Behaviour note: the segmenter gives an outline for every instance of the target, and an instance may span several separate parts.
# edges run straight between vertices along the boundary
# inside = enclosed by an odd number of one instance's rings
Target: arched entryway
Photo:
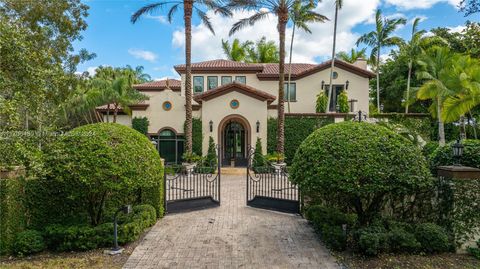
[[[222,162],[222,166],[245,167],[247,164],[247,154],[250,143],[250,126],[247,120],[241,116],[237,115],[232,115],[223,119],[219,127],[219,136],[221,144]]]

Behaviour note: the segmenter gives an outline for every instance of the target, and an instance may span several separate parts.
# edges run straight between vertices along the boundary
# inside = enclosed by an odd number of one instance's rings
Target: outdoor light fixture
[[[259,120],[257,120],[256,125],[256,132],[259,133],[260,129],[260,124]]]
[[[108,250],[108,254],[113,255],[121,254],[123,252],[123,248],[120,248],[118,245],[118,230],[117,217],[118,213],[122,212],[125,214],[130,214],[132,211],[132,206],[130,205],[124,205],[117,210],[114,215],[114,248],[109,251]]]
[[[463,154],[463,150],[464,148],[463,144],[462,144],[460,139],[458,139],[456,143],[452,145],[453,153],[454,158],[455,156],[456,161],[455,165],[460,166],[460,158],[461,158]]]
[[[349,86],[349,81],[347,80],[346,82],[345,89],[348,90]]]
[[[210,132],[213,132],[213,122],[214,121],[210,120],[209,125]]]
[[[322,91],[324,88],[325,83],[322,79],[321,86]]]
[[[381,104],[380,107],[380,112],[383,112],[384,108],[384,104]]]

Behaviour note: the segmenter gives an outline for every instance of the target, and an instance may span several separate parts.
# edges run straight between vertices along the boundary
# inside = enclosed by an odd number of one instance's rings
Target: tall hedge
[[[132,119],[132,128],[145,135],[149,134],[148,133],[149,121],[147,117],[136,117]]]
[[[160,214],[163,206],[163,169],[158,153],[147,137],[123,125],[111,123],[98,123],[79,127],[71,131],[48,149],[46,164],[50,169],[46,181],[63,188],[59,191],[66,196],[66,202],[71,201],[73,207],[74,215],[80,216],[84,214],[88,217],[88,221],[95,226],[101,223],[105,215],[109,215],[121,205],[127,203],[131,204],[148,203],[155,207]]]
[[[193,118],[192,123],[192,152],[199,156],[202,156],[203,152],[202,153],[203,146],[202,148],[203,139],[202,120],[198,118]],[[184,124],[184,131],[186,128],[186,121]]]
[[[291,173],[291,180],[299,185],[304,194],[312,196],[320,196],[326,201],[330,201],[334,198],[341,198],[337,206],[342,207],[346,206],[358,215],[358,219],[361,224],[368,224],[380,213],[385,205],[394,197],[415,195],[416,191],[432,186],[432,179],[425,159],[419,148],[403,137],[384,127],[370,123],[344,122],[326,126],[317,130],[302,142],[294,158]]]
[[[285,151],[286,163],[291,164],[297,149],[303,141],[306,138],[315,130],[334,122],[332,117],[316,117],[294,116],[286,116],[285,121]],[[267,124],[267,149],[268,153],[272,153],[276,151],[276,147],[277,141],[276,137],[277,131],[277,120],[274,118],[269,118]]]
[[[18,178],[4,179],[0,179],[0,255],[10,253],[13,249],[16,235],[26,227],[27,219],[24,202],[25,200],[24,190],[25,180],[22,176]]]

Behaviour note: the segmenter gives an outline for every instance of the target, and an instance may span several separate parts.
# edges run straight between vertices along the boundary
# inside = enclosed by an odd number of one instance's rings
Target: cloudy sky
[[[171,25],[164,18],[168,9],[143,18],[134,25],[130,23],[130,17],[139,7],[156,1],[136,0],[83,0],[90,8],[87,20],[89,27],[83,34],[83,39],[75,43],[75,49],[85,48],[97,54],[97,58],[79,66],[79,71],[93,71],[99,65],[124,66],[128,64],[132,66],[144,66],[147,73],[155,79],[168,77],[173,78],[179,76],[171,67],[184,62],[183,14],[180,9]],[[408,39],[411,31],[411,23],[416,16],[422,18],[421,28],[428,30],[437,27],[447,27],[455,31],[460,31],[467,20],[456,8],[459,0],[344,0],[344,7],[339,13],[339,22],[337,39],[338,51],[354,48],[356,41],[362,34],[373,30],[375,10],[380,8],[385,16],[393,18],[404,17],[409,23],[396,31],[395,35]],[[270,40],[278,40],[275,17],[257,23],[254,27],[245,29],[230,38],[228,33],[233,23],[251,14],[246,12],[238,12],[231,18],[224,18],[209,12],[216,34],[211,34],[207,28],[201,24],[197,18],[193,19],[192,61],[198,61],[222,58],[221,39],[257,40],[263,36]],[[293,55],[294,62],[319,63],[329,58],[331,53],[333,29],[333,22],[310,24],[312,34],[297,32],[295,39]],[[333,20],[334,0],[323,0],[316,8],[317,12]],[[290,39],[291,26],[287,30],[287,43]],[[478,21],[478,15],[472,15],[468,19]],[[387,55],[390,49],[385,49],[382,54]]]

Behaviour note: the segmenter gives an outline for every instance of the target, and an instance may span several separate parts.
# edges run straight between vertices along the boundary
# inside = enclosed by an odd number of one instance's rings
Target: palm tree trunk
[[[185,132],[186,140],[185,147],[186,153],[192,153],[192,102],[191,63],[191,20],[192,14],[193,4],[192,0],[184,0],[184,13],[185,35],[185,56],[186,60],[185,85],[186,112],[186,128]]]
[[[377,60],[377,67],[376,74],[377,82],[376,80],[377,93],[376,91],[377,97],[377,112],[380,113],[380,77],[379,71],[380,61],[380,51],[381,47],[379,43],[378,45]]]
[[[296,26],[295,23],[293,25],[291,41],[290,47],[289,62],[289,73],[287,86],[288,94],[287,99],[288,109],[288,113],[290,113],[290,106],[291,88],[291,79],[292,61],[292,56],[294,39]]]
[[[407,84],[406,101],[405,113],[408,114],[409,110],[409,106],[410,90],[411,77],[412,69],[412,64],[413,66],[412,60],[410,60],[408,66],[409,70],[408,71]]]
[[[278,104],[277,129],[277,153],[284,155],[284,126],[285,122],[284,107],[284,92],[285,70],[285,37],[286,25],[288,21],[288,11],[285,7],[285,10],[279,13],[278,18],[278,29],[280,42],[279,47],[280,51],[279,52],[280,59],[279,66],[279,81]]]
[[[333,76],[335,60],[336,44],[337,25],[338,13],[339,7],[337,2],[335,5],[334,31],[333,38],[333,44],[331,62],[331,66],[329,82],[329,86],[327,102],[326,113],[330,112],[330,106],[333,89],[332,85],[333,81]]]
[[[441,98],[439,97],[437,97],[437,112],[438,122],[439,140],[439,145],[443,147],[444,145],[445,147],[445,136],[444,123],[441,117],[441,111],[442,113],[441,106]]]
[[[113,123],[116,123],[118,112],[118,104],[114,104],[114,112],[113,119]]]
[[[109,123],[110,119],[109,120],[110,112],[110,104],[108,104],[107,107],[107,123]]]

